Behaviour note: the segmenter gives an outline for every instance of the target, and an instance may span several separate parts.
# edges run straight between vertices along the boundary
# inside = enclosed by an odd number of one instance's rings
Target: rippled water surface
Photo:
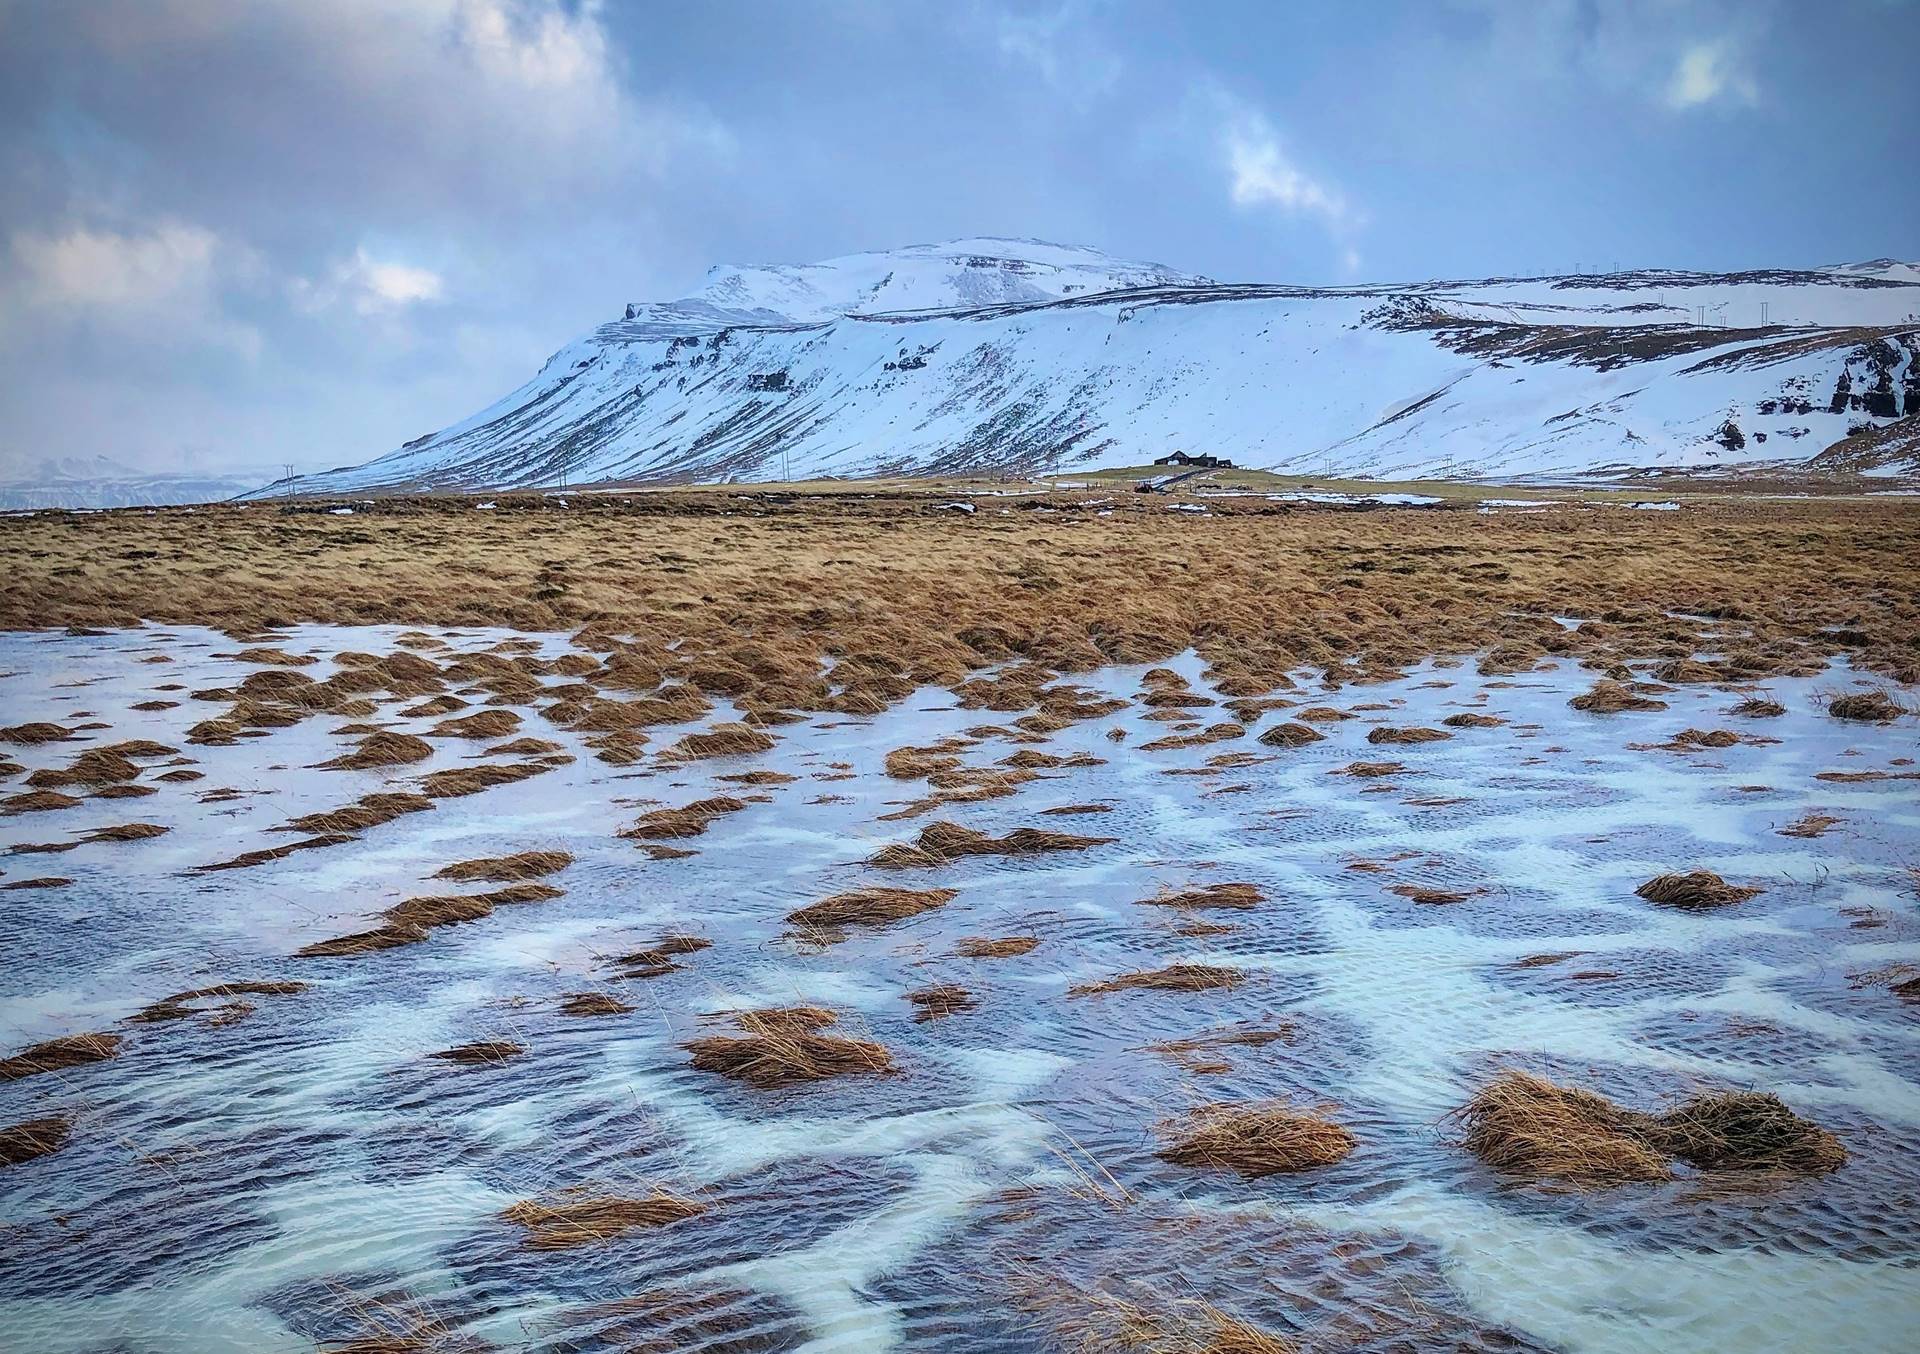
[[[686,762],[662,754],[687,729],[658,729],[633,765],[611,766],[528,704],[518,734],[564,743],[573,761],[256,867],[207,873],[196,868],[299,838],[283,823],[489,756],[487,742],[437,738],[431,762],[367,772],[311,769],[351,744],[324,715],[225,746],[188,745],[186,730],[227,707],[190,698],[251,671],[225,636],[178,628],[100,636],[0,636],[4,722],[58,721],[96,744],[150,738],[180,752],[142,759],[153,794],[0,817],[8,963],[0,967],[0,1056],[62,1034],[114,1031],[125,1039],[112,1060],[0,1083],[0,1125],[59,1115],[73,1124],[63,1150],[0,1170],[0,1347],[36,1351],[302,1351],[390,1332],[394,1349],[979,1351],[1073,1349],[1072,1293],[1115,1293],[1148,1307],[1204,1301],[1314,1349],[1880,1350],[1920,1330],[1920,1009],[1891,990],[1920,963],[1920,801],[1914,721],[1858,726],[1826,717],[1814,693],[1853,685],[1848,673],[1769,684],[1784,716],[1734,719],[1728,690],[1676,686],[1666,711],[1587,716],[1566,705],[1594,676],[1568,667],[1489,679],[1468,666],[1427,667],[1396,683],[1279,693],[1351,713],[1301,749],[1237,740],[1155,752],[1138,668],[1078,679],[1130,705],[1033,742],[1012,721],[929,689],[874,718],[820,717],[782,728],[769,752]],[[1702,1088],[1763,1087],[1841,1136],[1849,1164],[1817,1180],[1700,1177],[1582,1194],[1500,1179],[1460,1148],[1448,1114],[1501,1066],[1523,1066],[1647,1107]],[[1272,1096],[1325,1106],[1358,1140],[1337,1166],[1248,1182],[1158,1158],[1155,1125],[1200,1102]],[[684,1046],[741,1008],[803,1004],[838,1011],[837,1030],[885,1044],[899,1070],[769,1091],[693,1069]],[[407,946],[346,958],[296,958],[307,943],[371,928],[402,898],[498,888],[430,879],[446,863],[535,849],[571,852],[556,899],[510,905]],[[698,1216],[578,1248],[538,1251],[502,1212],[521,1200],[662,1189],[704,1204]],[[972,731],[964,763],[985,768],[1028,747],[1100,762],[1038,772],[1009,796],[899,817],[929,786],[884,774],[885,754]],[[1085,850],[879,871],[867,858],[939,818],[998,833],[1026,825],[1113,839]],[[830,894],[872,884],[958,890],[946,907],[840,938],[796,934],[785,915]],[[660,860],[617,834],[645,812],[724,793],[748,801]],[[1701,868],[1764,892],[1705,913],[1650,906],[1632,891],[1652,874]],[[1242,969],[1232,990],[1072,995],[1072,987],[1181,961]],[[239,979],[310,984],[152,1024],[127,1019],[168,994]],[[276,640],[323,678],[340,650],[392,651],[398,631],[304,628]],[[713,941],[656,978],[619,978],[609,960],[677,932]],[[1254,883],[1266,901],[1205,914],[1142,904],[1160,889]],[[1431,725],[1467,709],[1507,721],[1420,746],[1369,746],[1372,726]],[[0,792],[90,746],[74,741],[0,749],[20,766]],[[483,1038],[525,1046],[511,1062],[461,1067],[426,1055]],[[922,1022],[905,992],[957,983],[975,1004]],[[1155,1042],[1252,1027],[1280,1037],[1171,1055]],[[1036,936],[1024,955],[966,958],[963,939]],[[166,834],[33,853],[134,821]],[[1686,727],[1742,734],[1727,748],[1658,747]],[[510,637],[466,630],[423,652],[436,661]],[[563,996],[611,993],[627,1014],[568,1016]],[[419,733],[438,722],[385,699],[376,722]],[[1812,812],[1838,820],[1816,837],[1781,833]],[[1403,764],[1379,778],[1339,773],[1355,760]],[[1453,903],[1415,902],[1398,885],[1465,896]]]

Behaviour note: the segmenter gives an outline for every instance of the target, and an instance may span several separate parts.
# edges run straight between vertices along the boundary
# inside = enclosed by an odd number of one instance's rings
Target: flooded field
[[[0,636],[0,845],[9,960],[1,969],[0,1347],[37,1351],[780,1350],[1884,1350],[1920,1326],[1920,736],[1844,667],[1734,691],[1699,664],[1602,676],[1553,658],[1519,673],[1429,662],[1400,679],[1235,699],[1209,689],[1196,658],[1022,685],[1019,672],[918,692],[877,713],[770,720],[657,693],[640,722],[602,663],[561,636],[310,626],[250,639],[183,627]],[[1459,1111],[1514,1070],[1609,1098],[1638,1157],[1632,1179],[1488,1164]],[[1652,1132],[1682,1100],[1732,1090],[1776,1094],[1820,1147],[1818,1168],[1751,1170]],[[1202,1134],[1258,1110],[1303,1144],[1248,1157]]]

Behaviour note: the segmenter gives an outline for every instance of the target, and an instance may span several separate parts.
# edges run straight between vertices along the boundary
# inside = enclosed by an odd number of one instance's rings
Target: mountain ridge
[[[1920,410],[1920,269],[1900,261],[1714,274],[1680,270],[1321,287],[1225,282],[1071,246],[999,237],[973,237],[800,265],[716,266],[692,297],[640,303],[555,353],[531,380],[484,410],[377,459],[260,491],[323,494],[914,473],[1033,472],[1141,463],[1175,449],[1214,452],[1248,465],[1319,474],[1402,478],[1602,474],[1633,470],[1807,466],[1842,441]]]

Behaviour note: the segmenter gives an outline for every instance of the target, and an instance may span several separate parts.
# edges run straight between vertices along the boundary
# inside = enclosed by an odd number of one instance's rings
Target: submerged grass
[[[1251,1102],[1219,1102],[1202,1105],[1160,1126],[1165,1143],[1158,1154],[1168,1161],[1199,1168],[1234,1171],[1250,1178],[1300,1171],[1335,1164],[1351,1154],[1356,1140],[1350,1131],[1327,1116],[1323,1107],[1300,1110],[1279,1099]]]
[[[1455,1114],[1466,1130],[1462,1144],[1498,1171],[1588,1188],[1669,1179],[1678,1160],[1702,1170],[1756,1170],[1819,1174],[1837,1169],[1847,1161],[1847,1150],[1831,1132],[1795,1114],[1774,1095],[1756,1091],[1719,1092],[1695,1096],[1658,1115],[1627,1109],[1589,1090],[1561,1085],[1525,1071],[1509,1070],[1483,1088]]]

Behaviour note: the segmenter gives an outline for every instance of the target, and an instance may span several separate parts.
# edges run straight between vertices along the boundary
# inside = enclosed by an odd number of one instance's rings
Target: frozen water
[[[687,1300],[650,1333],[687,1348],[1044,1350],[1046,1323],[1006,1317],[1022,1269],[1211,1300],[1274,1329],[1383,1348],[1418,1322],[1432,1344],[1608,1351],[1890,1347],[1915,1325],[1920,1032],[1882,974],[1920,961],[1912,866],[1920,839],[1913,722],[1869,727],[1828,719],[1812,696],[1850,674],[1769,683],[1784,717],[1738,720],[1725,689],[1675,687],[1665,713],[1588,716],[1566,706],[1590,676],[1566,665],[1492,681],[1437,663],[1392,683],[1279,693],[1352,713],[1309,747],[1271,751],[1249,738],[1157,752],[1139,746],[1178,728],[1140,706],[1051,735],[1042,750],[1103,760],[1040,773],[1011,796],[900,817],[929,787],[884,774],[887,752],[975,732],[960,756],[982,768],[1023,749],[1013,719],[928,689],[870,720],[828,715],[784,728],[768,753],[679,763],[661,755],[686,729],[657,729],[641,762],[613,767],[527,706],[519,733],[564,743],[574,762],[254,868],[202,875],[194,868],[288,840],[281,823],[485,757],[486,744],[437,737],[431,761],[369,773],[311,769],[344,745],[327,715],[224,747],[187,746],[185,730],[226,707],[190,698],[246,675],[227,637],[176,627],[93,636],[0,636],[0,693],[11,721],[58,720],[84,740],[8,749],[28,769],[63,766],[82,748],[143,737],[181,748],[203,780],[159,781],[171,758],[147,759],[154,794],[0,818],[0,847],[68,843],[115,822],[161,823],[166,836],[4,856],[4,884],[57,875],[71,884],[10,891],[4,1053],[59,1034],[113,1029],[127,1040],[113,1061],[0,1084],[0,1123],[70,1115],[69,1145],[0,1174],[0,1346],[37,1350],[293,1350],[364,1334],[371,1314],[408,1310],[505,1347],[597,1348],[596,1305],[664,1292],[729,1297],[730,1327]],[[1646,1106],[1698,1087],[1764,1086],[1839,1133],[1852,1160],[1830,1178],[1727,1186],[1701,1178],[1567,1196],[1495,1178],[1455,1145],[1445,1119],[1495,1067],[1516,1063]],[[1347,1162],[1297,1177],[1226,1181],[1155,1158],[1153,1124],[1194,1101],[1275,1095],[1328,1104],[1360,1140]],[[681,1045],[738,1007],[809,1003],[891,1048],[901,1074],[760,1092],[691,1069]],[[447,862],[536,848],[571,851],[561,899],[510,906],[407,947],[337,960],[292,957],[307,942],[367,928],[403,897],[487,889],[430,879]],[[557,1255],[528,1251],[501,1209],[577,1187],[612,1194],[654,1186],[705,1202],[702,1217]],[[1089,850],[886,872],[864,862],[938,817],[997,833],[1026,825],[1114,838]],[[834,892],[875,883],[958,889],[947,907],[829,944],[790,934],[786,913]],[[306,993],[257,997],[245,1019],[117,1023],[172,991],[264,977],[306,980]],[[660,861],[615,835],[644,811],[724,793],[749,801]],[[1069,995],[1072,986],[1177,961],[1234,966],[1248,979],[1230,992]],[[1765,891],[1707,914],[1657,909],[1632,893],[1651,874],[1699,868]],[[324,678],[341,650],[391,651],[399,630],[311,628],[275,641]],[[1256,883],[1267,901],[1204,919],[1143,905],[1163,886]],[[680,930],[715,942],[663,978],[618,981],[606,961]],[[1147,1044],[1239,1025],[1287,1029],[1287,1039],[1175,1060]],[[1506,720],[1425,745],[1369,745],[1374,726],[1431,726],[1467,710]],[[513,1039],[528,1051],[502,1066],[452,1067],[425,1055],[474,1039]],[[967,986],[975,1008],[920,1024],[902,994],[938,982]],[[559,1013],[560,995],[611,992],[635,1010],[592,1020]],[[962,958],[963,936],[1039,938],[1016,958]],[[1684,727],[1733,729],[1740,744],[1686,752],[1662,745]],[[447,630],[433,659],[519,637]],[[1080,684],[1130,698],[1142,671],[1112,668]],[[439,717],[405,718],[391,700],[376,722],[424,734]],[[1839,820],[1817,837],[1781,834],[1811,812]],[[1464,894],[1451,904],[1417,903],[1394,886]],[[1401,763],[1389,776],[1338,774],[1353,761]],[[796,778],[757,785],[722,779],[757,770]],[[1191,654],[1170,665],[1208,694]]]

